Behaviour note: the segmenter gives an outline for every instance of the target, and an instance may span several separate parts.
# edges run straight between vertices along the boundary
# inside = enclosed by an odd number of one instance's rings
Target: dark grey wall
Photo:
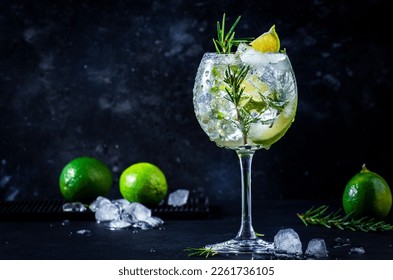
[[[217,148],[201,130],[194,116],[192,101],[192,90],[195,75],[202,53],[213,50],[212,40],[216,31],[216,23],[226,11],[230,23],[242,15],[237,31],[238,37],[257,36],[275,24],[283,46],[290,56],[297,78],[299,94],[299,106],[296,121],[285,137],[267,151],[257,151],[253,164],[253,184],[254,198],[339,198],[346,183],[366,162],[370,169],[382,175],[393,185],[392,138],[390,134],[392,109],[392,44],[387,41],[392,32],[387,28],[393,6],[389,1],[327,1],[322,0],[298,1],[132,1],[0,1],[0,199],[39,198],[59,198],[58,177],[63,166],[72,158],[84,155],[95,156],[110,165],[116,179],[111,196],[118,197],[117,179],[126,167],[138,161],[148,161],[156,164],[165,172],[171,189],[182,188],[203,188],[213,201],[236,200],[239,195],[239,172],[237,158],[233,151]]]

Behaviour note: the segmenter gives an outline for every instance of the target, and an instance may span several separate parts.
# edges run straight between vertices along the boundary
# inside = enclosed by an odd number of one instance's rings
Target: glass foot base
[[[259,238],[243,240],[237,240],[236,238],[227,241],[215,244],[206,245],[205,248],[210,249],[218,253],[223,254],[246,254],[250,253],[263,254],[274,254],[274,246],[272,242],[268,242],[263,240]]]

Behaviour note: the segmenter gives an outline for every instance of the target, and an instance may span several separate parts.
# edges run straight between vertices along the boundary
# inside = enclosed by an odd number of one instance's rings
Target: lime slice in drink
[[[239,106],[243,109],[250,114],[261,114],[265,110],[267,105],[265,101],[263,100],[262,95],[266,95],[270,90],[268,85],[260,80],[257,76],[251,76],[251,77],[243,81],[242,86],[244,90],[239,102]]]
[[[249,138],[256,144],[261,145],[268,148],[274,143],[278,141],[286,132],[289,128],[294,120],[295,116],[297,103],[297,99],[292,99],[294,100],[290,101],[284,109],[278,116],[275,120],[272,125],[266,125],[259,123],[252,125],[249,132]]]

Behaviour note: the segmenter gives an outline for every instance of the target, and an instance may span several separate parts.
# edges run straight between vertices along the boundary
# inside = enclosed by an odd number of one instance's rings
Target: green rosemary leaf
[[[240,14],[228,32],[225,38],[225,40],[229,40],[230,35],[232,37],[232,41],[235,33],[234,30],[239,21],[240,21],[241,17]],[[223,20],[224,22],[224,19]]]
[[[230,54],[233,46],[236,46],[241,43],[247,43],[251,42],[254,38],[249,38],[235,39],[235,29],[237,25],[241,18],[239,15],[227,33],[225,32],[226,14],[224,13],[222,18],[222,22],[217,21],[217,39],[213,39],[213,42],[217,53]]]
[[[303,223],[307,226],[308,226],[308,224],[306,220],[305,220],[303,216],[305,214],[301,214],[297,213],[297,215]]]
[[[333,224],[338,228],[342,230],[344,230],[344,227],[338,223]]]
[[[226,15],[224,12],[222,19],[221,27],[220,28],[220,24],[221,23],[217,22],[218,30],[218,36],[220,40],[220,42],[224,42],[225,26],[226,19]]]
[[[218,42],[217,43],[215,39],[213,39],[213,42],[216,50],[218,50],[220,48]]]
[[[244,92],[244,87],[241,86],[250,69],[250,66],[243,66],[239,68],[232,68],[228,66],[224,73],[224,77],[223,81],[228,85],[225,87],[225,91],[227,92],[229,100],[234,104],[236,109],[237,115],[238,127],[242,132],[245,145],[247,142],[247,134],[250,128],[251,123],[255,122],[257,120],[247,112],[239,105],[241,99]]]
[[[374,218],[364,217],[357,219],[350,218],[352,213],[343,216],[341,213],[343,211],[340,209],[334,212],[327,213],[328,206],[323,205],[317,208],[312,207],[303,214],[296,214],[300,219],[306,226],[311,225],[321,225],[330,228],[335,227],[343,230],[362,231],[366,232],[375,231],[389,231],[393,230],[393,225],[387,223],[383,221],[376,221]]]
[[[195,256],[208,258],[210,256],[214,256],[218,254],[217,252],[210,248],[209,249],[204,247],[199,248],[189,247],[184,250],[184,251],[189,252],[188,255],[189,257],[193,257]]]

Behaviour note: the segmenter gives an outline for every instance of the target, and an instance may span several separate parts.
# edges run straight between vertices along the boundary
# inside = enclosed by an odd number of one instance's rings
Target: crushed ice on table
[[[97,223],[104,223],[109,229],[113,230],[122,229],[130,227],[146,230],[160,227],[164,222],[163,220],[157,217],[151,216],[151,210],[142,204],[135,202],[131,203],[125,199],[119,199],[111,200],[103,196],[99,196],[89,205],[89,209],[95,214],[95,219]],[[65,203],[63,206],[63,212],[80,212],[87,211],[87,209],[81,202],[74,202],[70,203]]]
[[[321,238],[314,238],[309,241],[307,248],[305,252],[306,257],[313,258],[327,258],[328,256],[328,249],[327,251],[325,240]]]
[[[68,202],[64,204],[63,203],[62,208],[63,212],[83,212],[87,211],[87,209],[82,203],[78,202]]]
[[[152,228],[158,227],[164,223],[164,221],[158,217],[152,216],[149,217],[144,221],[148,224],[152,227],[154,227]]]
[[[151,216],[151,210],[142,204],[141,203],[133,202],[126,206],[121,215],[122,220],[123,220],[127,221],[131,223],[139,221],[144,221],[149,217]]]
[[[365,254],[365,251],[363,247],[359,246],[355,247],[351,247],[349,253],[350,254],[359,254],[357,255]]]
[[[131,203],[124,199],[110,200],[104,197],[99,197],[91,203],[89,208],[95,213],[96,223],[104,223],[109,229],[114,230],[129,228],[129,227],[147,230],[160,227],[165,222],[161,219],[152,215],[151,209],[138,202],[133,202]]]
[[[62,221],[61,224],[63,226],[68,226],[70,224],[70,220],[66,219]]]
[[[276,235],[274,237],[274,251],[275,255],[280,256],[302,256],[303,253],[302,248],[302,243],[300,239],[298,234],[291,228],[286,228],[278,231]]]
[[[90,230],[88,229],[82,229],[75,232],[77,233],[75,234],[87,236],[91,236],[92,234]]]
[[[337,249],[338,248],[342,248],[347,247],[348,249],[348,254],[357,254],[359,255],[364,254],[366,253],[363,247],[361,246],[354,246],[349,238],[347,238],[338,237],[334,239],[335,242],[333,248]]]
[[[97,222],[98,223],[105,222],[109,222],[115,220],[120,220],[120,209],[117,205],[110,203],[104,203],[97,207],[95,213],[95,218]]]
[[[174,206],[176,207],[185,205],[187,203],[189,195],[189,190],[183,189],[179,189],[173,192],[168,195],[168,205]]]
[[[89,205],[89,209],[93,212],[96,212],[97,208],[98,208],[102,205],[106,203],[111,203],[111,201],[107,198],[100,196],[99,196]]]
[[[116,205],[123,211],[130,203],[129,201],[123,198],[124,199],[120,199],[112,200],[111,202]]]
[[[128,222],[121,220],[114,220],[110,222],[109,221],[108,228],[112,230],[123,229],[131,226],[132,224]]]
[[[310,240],[304,253],[302,253],[302,244],[298,234],[291,228],[285,228],[278,231],[274,238],[274,258],[283,259],[325,259],[329,258],[329,252],[325,240],[321,238],[314,238]],[[348,254],[357,255],[361,255],[367,253],[362,246],[354,246],[351,241],[351,240],[347,238],[338,237],[334,239],[334,244],[331,248],[338,249],[343,248],[347,248]],[[253,259],[266,259],[273,257],[264,255],[260,256],[256,254],[255,257],[253,254]]]
[[[278,231],[274,237],[274,249],[272,254],[264,254],[252,253],[252,260],[283,259],[295,259],[299,260],[306,259],[315,259],[328,258],[328,252],[326,244],[324,239],[320,238],[315,238],[310,240],[307,246],[306,250],[303,255],[303,248],[301,240],[298,234],[294,229],[290,228],[285,228]]]
[[[336,237],[334,241],[335,241],[335,246],[334,244],[333,248],[338,248],[342,247],[351,246],[351,242],[350,239],[346,238],[346,239],[340,237]]]

